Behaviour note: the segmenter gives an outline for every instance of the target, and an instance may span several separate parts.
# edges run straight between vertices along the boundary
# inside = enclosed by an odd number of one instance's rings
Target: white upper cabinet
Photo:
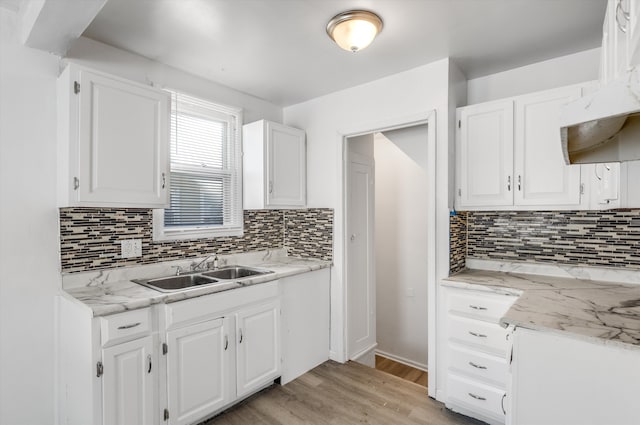
[[[243,126],[243,196],[245,209],[284,208],[300,208],[306,206],[306,144],[304,131],[269,121],[261,120]]]
[[[581,86],[571,86],[507,99],[459,108],[457,112],[458,124],[456,143],[456,173],[457,179],[456,208],[460,210],[519,209],[576,209],[583,206],[580,166],[569,166],[564,163],[561,147],[558,120],[560,106],[581,96]]]
[[[464,209],[477,206],[508,206],[513,204],[512,180],[513,160],[513,104],[511,100],[505,101],[485,103],[458,109],[457,165],[458,185],[457,191],[458,209]]]
[[[514,205],[556,205],[579,206],[581,201],[580,192],[580,165],[569,166],[565,164],[562,154],[558,119],[561,106],[580,97],[582,88],[573,86],[515,98],[515,122]]]
[[[170,96],[168,92],[70,64],[61,75],[58,82],[59,140],[60,177],[59,182],[59,202],[61,206],[145,207],[164,208],[168,201],[168,164]]]
[[[601,54],[601,82],[605,84],[619,78],[624,77],[625,73],[640,63],[640,0],[608,0],[603,27],[603,34]]]

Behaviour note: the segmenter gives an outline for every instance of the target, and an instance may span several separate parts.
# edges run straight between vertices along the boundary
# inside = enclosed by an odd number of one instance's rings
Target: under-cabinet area
[[[57,298],[59,336],[60,422],[71,424],[195,424],[219,412],[274,382],[278,377],[285,384],[327,360],[329,356],[329,263],[314,260],[286,259],[271,261],[272,274],[227,284],[224,288],[206,287],[163,294],[128,281],[106,283],[107,288],[75,288]]]

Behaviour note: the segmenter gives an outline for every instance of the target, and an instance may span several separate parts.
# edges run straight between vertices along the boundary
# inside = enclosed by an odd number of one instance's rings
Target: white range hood
[[[567,164],[598,163],[640,160],[640,73],[638,69],[634,69],[621,79],[616,80],[602,87],[595,92],[568,104],[561,110],[560,121],[561,140],[564,159]]]

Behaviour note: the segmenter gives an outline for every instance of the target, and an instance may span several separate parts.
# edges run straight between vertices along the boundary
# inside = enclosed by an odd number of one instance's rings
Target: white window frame
[[[185,228],[167,228],[164,223],[164,209],[154,209],[152,218],[153,224],[153,241],[165,241],[208,238],[231,236],[243,236],[244,232],[243,213],[242,174],[242,130],[243,118],[242,109],[219,104],[208,100],[200,98],[204,101],[214,103],[217,111],[235,118],[235,128],[229,128],[233,133],[233,143],[238,145],[236,150],[239,154],[236,160],[236,167],[238,174],[238,181],[236,199],[236,208],[240,208],[240,223],[236,226],[197,226]],[[178,92],[192,97],[199,98],[195,96],[182,92]],[[171,182],[169,178],[169,191]],[[174,93],[178,91],[170,90]]]

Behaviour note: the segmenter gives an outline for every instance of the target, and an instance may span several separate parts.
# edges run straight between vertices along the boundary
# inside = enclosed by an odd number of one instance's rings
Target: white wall
[[[177,69],[87,38],[81,37],[73,43],[67,54],[66,58],[76,63],[142,83],[151,83],[162,88],[173,89],[204,98],[220,104],[243,108],[243,118],[245,124],[262,119],[282,122],[282,108],[278,106],[253,96],[235,90],[217,83]]]
[[[544,61],[502,72],[474,79],[468,81],[468,105],[543,90],[599,79],[600,48],[593,49]]]
[[[331,308],[331,357],[340,361],[345,360],[344,310],[343,255],[344,228],[343,195],[343,136],[352,134],[369,132],[405,122],[414,122],[420,117],[425,118],[431,111],[436,110],[437,172],[436,180],[439,188],[436,201],[438,238],[437,261],[438,278],[448,275],[448,151],[448,91],[449,59],[445,59],[411,70],[285,108],[283,122],[307,130],[307,190],[309,207],[330,207],[335,209],[334,230],[334,265],[332,269]]]
[[[427,277],[427,191],[427,126],[421,126],[375,134],[375,246],[377,307],[376,312],[378,350],[392,358],[426,369],[428,356]]]
[[[0,7],[0,424],[51,424],[54,417],[54,296],[60,286],[56,198],[56,84],[59,62],[57,57],[22,46],[17,41],[18,30],[15,14]]]

